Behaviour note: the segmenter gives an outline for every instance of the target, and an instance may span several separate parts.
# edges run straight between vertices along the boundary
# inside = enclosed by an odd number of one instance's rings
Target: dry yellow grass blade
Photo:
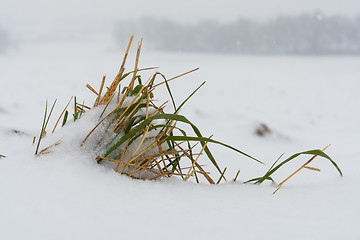
[[[194,172],[193,169],[199,158],[202,153],[205,149],[208,143],[209,142],[205,142],[205,144],[203,144],[203,146],[199,154],[193,162],[184,180],[187,181],[193,173]],[[212,136],[209,137],[209,138],[210,139]]]
[[[321,170],[317,168],[306,166],[304,168],[315,171],[319,171],[320,173]]]
[[[134,35],[132,35],[129,41],[127,49],[121,66],[119,72],[108,89],[104,96],[100,102],[100,104],[106,104],[110,101],[111,97],[116,90],[121,80],[122,74],[124,73],[125,69],[125,64],[133,39]]]
[[[189,71],[182,74],[176,76],[167,80],[166,81],[167,82],[169,82],[176,79],[188,74],[193,72],[199,70],[199,68],[195,68],[195,69]],[[155,88],[163,84],[165,84],[165,81],[163,81],[163,82],[157,84],[152,87]]]
[[[119,118],[119,119],[123,119],[123,118],[127,111],[139,97],[140,95],[144,90],[144,89],[148,87],[148,85],[151,81],[152,77],[150,77],[147,81],[142,87],[140,90],[128,105]],[[111,112],[111,114],[120,109],[126,97],[129,90],[129,88],[127,88],[126,92],[125,92],[123,97],[119,105],[115,110]],[[120,128],[125,121],[121,121],[116,125],[115,129],[120,129]],[[135,110],[138,108],[136,107],[133,109]],[[147,99],[143,99],[142,101],[146,100]],[[150,91],[147,93],[150,94]]]
[[[236,181],[240,173],[240,168],[237,173],[236,174],[236,175],[233,180],[233,182],[237,182]]]
[[[106,160],[108,161],[117,163],[122,164],[128,166],[136,167],[137,168],[141,168],[145,170],[153,173],[157,174],[159,173],[155,171],[146,167],[147,166],[142,166],[138,164],[136,164],[124,162],[120,160],[112,159],[100,156],[99,156],[95,159],[98,160]]]
[[[94,107],[98,106],[99,104],[99,103],[101,96],[104,84],[105,84],[106,75],[103,75],[102,81],[101,84],[99,91],[98,97],[96,99]]]
[[[135,161],[134,155],[135,157],[135,154],[137,157],[141,155],[141,154],[146,151],[142,151],[142,153],[138,154],[139,155],[136,155],[137,153],[142,145],[143,145],[144,142],[148,132],[151,125],[148,125],[145,130],[142,134],[143,135],[140,141],[140,142],[135,150],[131,156],[130,159],[133,159],[133,157]],[[157,144],[158,143],[157,138],[155,143],[154,141],[154,144]],[[148,149],[151,147],[147,147]]]
[[[221,179],[224,179],[226,183],[227,181],[224,175],[227,169],[227,167],[224,167],[226,168],[222,171],[224,172],[221,172],[221,175],[219,179],[216,184],[219,184],[221,181]]]
[[[51,146],[45,148],[38,153],[38,155],[48,154],[49,152],[46,151],[52,148],[61,144],[61,142],[59,141],[57,142],[56,143],[51,145]]]
[[[134,175],[140,171],[143,172],[143,171],[147,171],[148,169],[152,169],[148,166],[155,160],[152,158],[148,158],[146,161],[139,163],[141,164],[136,164],[140,167],[137,167],[134,171],[127,175],[130,177],[134,177],[132,176]],[[158,172],[157,174],[159,174]]]
[[[119,109],[121,108],[122,102],[118,105],[118,106],[101,120],[96,125],[88,134],[84,139],[81,144],[82,147],[83,145],[89,137],[101,123],[105,120],[115,112]],[[119,118],[119,119],[123,119],[122,118],[126,112],[131,106],[139,96],[142,91],[143,91],[147,84],[151,81],[151,76],[145,85],[144,85],[138,93],[129,104],[128,107],[127,107]],[[123,98],[123,100],[125,100],[126,94],[125,94]],[[110,96],[110,98],[109,101],[111,98]],[[114,94],[113,92],[112,94]]]
[[[128,153],[128,147],[130,143],[130,141],[128,141],[125,146],[123,151],[119,157],[118,158],[119,161],[123,161],[123,159],[126,153]],[[120,163],[118,163],[115,169],[116,172],[119,172]]]
[[[155,162],[156,165],[158,169],[159,173],[159,175],[163,175],[164,173],[164,172],[161,167],[158,161],[154,160],[156,161],[152,161]],[[169,174],[168,172],[167,175]]]
[[[97,93],[95,89],[88,84],[85,86],[96,95],[97,95],[98,97],[99,93]]]
[[[138,159],[138,158],[152,147],[158,143],[160,138],[161,138],[160,136],[157,138],[148,146],[135,156],[134,157],[130,157],[128,161],[129,163],[133,162]],[[140,145],[141,146],[143,142],[140,143],[137,149],[137,152]],[[124,169],[123,167],[122,172]]]
[[[198,163],[196,163],[196,167],[200,170],[199,174],[200,172],[207,180],[210,184],[215,184],[215,183],[211,177],[209,176],[209,172],[208,174]]]
[[[138,151],[142,145],[145,139],[151,125],[149,124],[146,128],[144,132],[143,131],[143,136],[140,142],[130,158],[131,159],[133,158]],[[147,104],[146,109],[146,115],[144,116],[146,116],[145,120],[146,119],[148,118],[149,102],[150,101],[149,98],[149,94],[146,96],[148,96],[146,100],[147,100],[146,103]],[[142,101],[139,101],[139,103],[134,109],[128,116],[129,118],[130,114],[132,117],[133,113],[132,112],[136,110],[137,110],[138,107]],[[141,48],[141,45],[140,46]]]
[[[139,44],[138,45],[136,57],[134,69],[132,80],[131,80],[128,89],[129,87],[130,91],[132,91],[134,87],[134,83],[137,75],[138,69],[138,65],[140,54],[142,43],[143,39],[141,37],[141,40]]]
[[[84,108],[90,110],[91,108],[83,104],[77,103],[76,104],[76,105]]]
[[[161,160],[161,161],[163,164],[164,168],[166,172],[169,172],[167,168],[167,165],[165,161],[165,155],[166,155],[163,151],[162,147],[160,143],[157,143],[158,150],[160,154]],[[176,154],[175,152],[174,155]]]
[[[125,123],[132,117],[133,117],[133,114],[137,111],[139,106],[146,100],[144,99],[143,99],[139,101],[139,102],[131,112],[124,118],[124,116],[129,108],[133,105],[131,104],[127,107],[119,118],[120,120],[116,125],[114,129],[114,132],[117,132],[123,125]],[[132,103],[134,102],[136,101],[132,101]]]
[[[196,163],[195,162],[196,167],[201,171],[201,173],[206,179],[210,184],[215,184],[215,182],[213,180],[205,170],[204,171],[200,164]],[[187,156],[191,161],[192,159],[192,158],[189,153],[188,153],[181,147],[179,143],[175,142],[174,141],[175,146],[182,150],[182,151],[186,157]]]

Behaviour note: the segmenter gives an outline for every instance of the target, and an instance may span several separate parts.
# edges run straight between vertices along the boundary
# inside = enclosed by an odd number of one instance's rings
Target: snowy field
[[[54,115],[58,116],[64,106],[73,95],[91,105],[95,96],[84,87],[88,83],[98,89],[103,74],[107,75],[108,82],[113,79],[119,68],[124,50],[112,48],[100,42],[90,43],[29,43],[0,55],[0,154],[8,156],[0,159],[0,239],[241,239],[360,239],[359,225],[360,221],[359,157],[360,153],[360,58],[355,56],[332,57],[248,56],[150,52],[146,50],[146,40],[139,67],[159,66],[161,70],[168,78],[200,66],[199,71],[170,83],[177,101],[182,101],[203,81],[208,82],[186,106],[182,113],[198,126],[206,137],[213,134],[215,139],[228,143],[266,162],[263,166],[226,149],[211,145],[211,149],[222,168],[228,167],[227,178],[232,179],[237,171],[241,170],[238,181],[213,186],[169,179],[152,182],[129,179],[99,165],[85,154],[71,152],[51,154],[36,158],[32,138],[39,135],[46,99],[51,103],[55,99],[59,99]],[[310,166],[320,168],[321,172],[303,170],[288,182],[273,196],[274,186],[267,184],[257,186],[241,182],[263,175],[274,161],[284,152],[286,157],[296,152],[325,147],[328,143],[332,145],[326,151],[339,165],[344,174],[343,179],[326,159],[316,158]],[[278,183],[306,161],[307,157],[298,160],[281,170],[274,178]],[[271,134],[261,137],[255,134],[256,128],[264,122],[271,130]],[[133,47],[127,70],[131,70],[135,52]]]

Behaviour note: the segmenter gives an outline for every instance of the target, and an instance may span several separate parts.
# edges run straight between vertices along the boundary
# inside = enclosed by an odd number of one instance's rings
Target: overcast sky
[[[298,14],[304,12],[310,12],[319,10],[327,14],[332,14],[353,15],[360,14],[360,0],[220,0],[216,1],[206,0],[180,0],[176,1],[166,0],[103,0],[99,1],[85,0],[60,0],[56,1],[42,0],[1,0],[0,6],[0,12],[1,20],[21,18],[22,19],[40,19],[64,17],[96,17],[108,19],[117,19],[133,17],[148,16],[156,16],[164,18],[170,18],[182,21],[195,21],[201,19],[212,19],[229,20],[243,17],[261,19],[275,16],[279,14]]]
[[[87,28],[92,29],[105,29],[118,20],[129,19],[135,19],[146,16],[171,19],[187,23],[195,23],[201,20],[212,19],[223,21],[231,21],[241,17],[261,20],[281,15],[294,15],[306,12],[314,12],[317,10],[328,15],[343,15],[352,17],[360,14],[360,0],[220,0],[216,1],[206,0],[180,0],[176,1],[164,0],[102,0],[98,1],[88,0],[60,0],[56,1],[44,0],[1,0],[0,5],[0,28],[6,28],[14,32],[25,31],[31,32],[42,31],[62,31],[68,28],[72,29],[77,32],[76,28],[81,29]]]

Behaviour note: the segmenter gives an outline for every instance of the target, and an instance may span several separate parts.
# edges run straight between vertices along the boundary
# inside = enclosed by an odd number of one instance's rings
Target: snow
[[[257,239],[359,239],[358,223],[360,214],[359,203],[360,199],[358,166],[360,122],[360,114],[358,109],[360,86],[360,58],[351,56],[335,57],[282,57],[168,53],[142,51],[140,67],[158,66],[166,76],[171,77],[199,66],[201,70],[170,83],[177,102],[183,101],[203,80],[208,82],[183,109],[182,113],[199,127],[205,137],[214,134],[214,138],[237,147],[267,163],[265,167],[228,150],[213,145],[209,146],[222,168],[228,166],[227,178],[232,179],[240,168],[239,181],[212,186],[173,179],[163,179],[155,182],[134,180],[95,163],[91,154],[75,150],[69,139],[66,149],[38,157],[34,156],[35,148],[32,144],[33,136],[39,136],[46,98],[51,103],[56,97],[58,101],[54,116],[58,116],[72,95],[91,105],[95,96],[84,87],[88,83],[97,89],[103,74],[107,74],[108,82],[113,79],[121,64],[123,49],[114,49],[103,40],[89,43],[73,42],[25,44],[0,56],[0,86],[2,90],[0,97],[0,153],[8,157],[0,159],[0,239],[9,239],[228,239],[232,238]],[[320,173],[306,170],[301,171],[273,196],[274,187],[268,183],[258,186],[241,184],[245,180],[262,175],[283,152],[288,156],[295,152],[324,147],[331,143],[331,147],[326,151],[339,165],[345,175],[342,179],[328,161],[320,158],[315,159],[311,166],[322,169]],[[290,164],[274,177],[279,183],[308,158],[302,158],[298,163]],[[272,133],[261,138],[253,133],[262,122],[271,128]],[[80,138],[80,134],[67,135],[75,144]],[[168,99],[165,89],[160,98]]]

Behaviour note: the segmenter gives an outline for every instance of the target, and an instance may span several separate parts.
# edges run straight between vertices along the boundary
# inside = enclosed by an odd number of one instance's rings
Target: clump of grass
[[[97,154],[96,161],[100,164],[111,166],[115,171],[133,178],[154,180],[164,177],[177,176],[186,181],[193,177],[199,184],[201,175],[210,184],[220,183],[222,180],[226,181],[225,173],[227,168],[221,170],[209,148],[208,143],[217,144],[235,151],[244,156],[260,163],[261,161],[238,149],[209,137],[203,136],[198,127],[186,117],[180,114],[180,111],[187,101],[203,86],[205,82],[197,88],[179,106],[175,103],[169,82],[197,70],[197,68],[169,79],[162,74],[156,71],[144,82],[140,72],[145,71],[156,70],[156,68],[149,68],[139,69],[138,65],[142,43],[142,39],[138,44],[134,69],[129,72],[125,73],[125,65],[131,44],[133,40],[133,35],[130,40],[119,71],[109,87],[104,88],[106,76],[103,77],[98,92],[87,83],[86,87],[97,96],[92,107],[78,103],[76,97],[71,98],[53,127],[52,134],[56,129],[59,123],[64,127],[67,123],[70,115],[67,109],[74,98],[74,111],[72,115],[73,121],[77,121],[93,109],[98,111],[98,122],[79,144],[86,149],[90,149]],[[266,180],[273,180],[271,175],[286,163],[303,154],[309,154],[326,158],[342,173],[333,160],[319,149],[295,154],[278,165],[274,164],[265,175],[248,181],[260,184]],[[55,101],[49,113],[47,113],[47,103],[45,110],[44,118],[35,154],[44,154],[49,152],[51,148],[62,143],[59,141],[39,152],[40,140],[45,136],[48,123],[55,104]],[[173,112],[166,112],[165,107],[168,102],[156,105],[155,91],[160,85],[165,85],[173,107]],[[216,182],[198,161],[201,155],[205,155],[209,163],[215,167],[220,176]],[[232,180],[236,181],[239,175],[240,169]]]
[[[224,179],[224,172],[220,168],[209,148],[207,143],[215,143],[233,150],[256,161],[260,161],[236,148],[208,137],[204,137],[197,126],[184,116],[180,114],[180,110],[191,97],[203,86],[205,82],[193,91],[181,104],[177,105],[174,100],[169,83],[173,80],[197,70],[197,68],[169,79],[159,72],[154,72],[144,83],[140,72],[144,71],[155,70],[155,68],[138,69],[138,65],[142,42],[138,44],[134,69],[129,72],[125,73],[125,65],[133,37],[131,37],[119,71],[109,87],[105,88],[105,75],[102,80],[98,91],[88,84],[87,88],[97,96],[92,108],[78,102],[74,96],[74,111],[72,115],[73,121],[77,121],[91,109],[100,109],[99,121],[81,142],[81,147],[92,148],[98,155],[95,160],[100,164],[111,166],[116,171],[134,178],[147,179],[157,179],[162,177],[177,176],[186,181],[193,176],[198,183],[200,174],[211,184],[216,183],[199,162],[200,155],[206,155],[209,161],[219,172],[221,176],[217,183]],[[165,112],[165,107],[168,102],[158,105],[156,104],[155,91],[160,85],[165,85],[171,99],[171,103],[174,108],[174,112]],[[39,151],[40,142],[45,135],[48,121],[54,107],[54,103],[49,114],[46,105],[43,123],[35,154],[44,154],[49,152],[51,148],[60,144],[60,141]],[[71,98],[57,120],[52,132],[54,132],[62,118],[62,127],[67,124],[69,116],[68,107],[72,99]],[[121,88],[122,83],[125,87]],[[124,84],[125,80],[129,82]]]

